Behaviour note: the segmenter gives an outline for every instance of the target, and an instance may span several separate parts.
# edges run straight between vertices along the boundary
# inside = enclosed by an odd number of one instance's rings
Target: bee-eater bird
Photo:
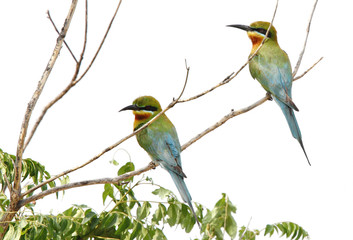
[[[257,80],[268,93],[270,93],[276,102],[280,107],[287,121],[293,137],[298,140],[309,164],[311,165],[305,150],[303,143],[300,129],[293,110],[299,111],[297,107],[292,100],[292,96],[291,92],[292,88],[292,71],[290,61],[286,52],[281,49],[277,41],[277,31],[272,25],[262,46],[249,63],[250,72],[252,77]],[[254,54],[263,41],[270,26],[269,22],[256,21],[249,26],[243,25],[228,25],[228,27],[235,27],[246,31],[252,43],[252,47],[250,57]]]
[[[146,128],[135,135],[139,144],[149,155],[154,163],[156,163],[169,172],[184,202],[188,204],[192,212],[199,227],[200,225],[191,202],[192,199],[184,181],[185,175],[182,169],[181,158],[180,156],[181,148],[177,133],[175,127],[165,114],[163,114]],[[138,129],[162,111],[160,104],[156,99],[151,96],[143,96],[134,100],[133,104],[122,109],[119,111],[132,110],[135,117],[134,126],[134,131]]]

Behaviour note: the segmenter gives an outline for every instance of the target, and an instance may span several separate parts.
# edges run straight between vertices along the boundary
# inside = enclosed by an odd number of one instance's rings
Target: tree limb
[[[10,204],[7,212],[2,217],[0,222],[0,226],[3,231],[0,231],[0,239],[2,239],[8,227],[8,222],[14,217],[15,213],[18,209],[16,207],[21,195],[21,185],[22,163],[22,159],[24,148],[24,143],[28,128],[29,121],[31,117],[34,108],[41,94],[46,82],[57,59],[59,55],[65,37],[70,25],[77,4],[77,0],[73,0],[70,7],[68,14],[65,20],[64,25],[58,38],[54,49],[51,57],[46,67],[40,80],[39,80],[37,88],[28,104],[22,124],[21,128],[17,147],[16,158],[14,166],[14,177],[12,190],[10,194]]]
[[[57,28],[50,14],[49,9],[47,12],[48,18],[52,24],[55,30],[58,34],[59,36],[60,34],[60,33]],[[68,45],[64,39],[64,43],[66,47],[75,61],[77,64],[78,62],[75,56]]]
[[[29,203],[45,197],[46,196],[57,192],[80,187],[92,185],[103,184],[119,184],[124,180],[143,173],[150,170],[155,168],[157,165],[152,162],[151,162],[146,166],[144,167],[134,171],[126,173],[114,178],[103,178],[91,180],[88,180],[77,182],[66,184],[43,191],[37,194],[22,200],[20,200],[17,207],[20,208],[25,205]]]
[[[294,70],[292,74],[292,76],[294,76],[296,75],[299,68],[305,51],[308,38],[310,30],[311,23],[312,21],[313,15],[315,11],[318,0],[316,0],[313,7],[309,21],[307,29],[307,32],[302,51],[300,54]]]
[[[85,51],[87,39],[87,25],[88,21],[87,16],[88,15],[87,10],[87,1],[86,1],[85,24],[85,31],[84,46],[81,55],[80,59],[76,65],[75,73],[74,74],[69,84],[51,101],[45,106],[33,127],[29,136],[27,139],[25,147],[26,148],[31,140],[37,129],[42,120],[49,109],[71,90],[71,88],[75,86],[86,74],[91,67],[93,63],[97,57],[103,45],[112,25],[120,7],[122,0],[120,0],[113,16],[108,27],[102,40],[96,52],[89,65],[84,72],[79,78],[78,76],[79,72],[82,62]]]

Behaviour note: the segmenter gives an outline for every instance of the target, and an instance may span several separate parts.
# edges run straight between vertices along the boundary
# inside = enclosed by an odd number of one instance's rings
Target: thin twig
[[[240,237],[239,236],[239,240],[243,240],[242,239],[244,236],[246,232],[249,228],[250,223],[252,219],[252,217],[250,217],[249,221],[244,231]]]
[[[294,78],[293,77],[293,81],[295,81],[301,78],[305,75],[317,65],[323,58],[322,56],[317,62],[316,62],[308,69],[303,73],[300,75]]]
[[[56,175],[45,181],[28,190],[20,196],[23,197],[33,192],[37,189],[57,179],[58,178],[80,169],[96,160],[104,154],[108,152],[119,145],[135,135],[141,131],[146,128],[156,120],[163,114],[175,105],[181,97],[185,89],[188,79],[190,67],[187,67],[187,71],[185,80],[184,85],[180,94],[177,98],[170,103],[167,107],[148,122],[141,127],[130,134],[119,140],[119,141],[112,145],[108,147],[98,154],[86,162],[74,168],[65,171],[57,175]]]
[[[305,51],[308,38],[310,30],[311,23],[312,21],[313,15],[315,11],[318,0],[316,0],[313,7],[309,21],[307,28],[307,32],[303,48],[300,54],[294,70],[292,74],[293,77],[296,76],[297,73],[299,68]]]
[[[103,45],[108,34],[116,16],[120,7],[122,0],[120,0],[113,16],[110,22],[103,38],[95,54],[90,63],[84,72],[75,82],[79,82],[86,74],[89,70],[93,64],[99,53]]]
[[[223,80],[219,83],[213,87],[201,93],[187,99],[181,100],[180,99],[179,103],[182,103],[190,101],[198,98],[203,96],[208,93],[214,90],[219,87],[228,83],[238,75],[249,63],[256,55],[263,45],[268,36],[269,32],[270,29],[274,20],[277,11],[278,5],[278,1],[280,0],[277,0],[275,8],[271,22],[269,27],[261,43],[254,53],[247,59],[246,63],[241,66],[234,74],[234,72],[230,74]]]
[[[60,33],[57,28],[52,18],[51,17],[49,10],[47,12],[48,17],[54,28],[56,32],[60,35]],[[68,45],[64,39],[64,43],[66,47],[75,61],[77,64],[78,62],[76,58]]]
[[[75,86],[83,77],[88,71],[89,70],[101,49],[110,29],[113,22],[120,7],[121,3],[122,0],[120,0],[120,1],[117,7],[108,27],[99,47],[89,65],[82,75],[78,78],[78,74],[80,69],[83,58],[83,55],[85,51],[87,39],[87,1],[86,4],[85,27],[85,34],[83,51],[82,51],[80,59],[76,65],[76,69],[74,74],[69,84],[51,101],[45,106],[37,120],[34,125],[29,136],[26,141],[25,148],[27,147],[37,129],[48,110],[64,96],[71,90],[71,88]]]
[[[203,137],[210,132],[221,126],[230,119],[234,117],[247,112],[269,100],[269,95],[266,95],[266,96],[254,103],[246,107],[236,111],[233,110],[222,118],[217,122],[200,133],[193,138],[188,141],[188,142],[181,146],[181,149],[182,151],[189,147],[189,146]]]

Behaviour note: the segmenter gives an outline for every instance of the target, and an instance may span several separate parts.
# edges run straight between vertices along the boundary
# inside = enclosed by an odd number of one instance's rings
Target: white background
[[[236,219],[239,226],[250,224],[249,229],[262,229],[268,223],[292,221],[304,227],[313,239],[347,239],[351,236],[353,207],[352,120],[352,53],[351,8],[346,1],[319,1],[312,24],[307,47],[299,72],[303,72],[322,56],[324,60],[303,78],[293,84],[293,99],[300,110],[296,115],[301,129],[305,146],[312,164],[310,168],[298,143],[292,136],[279,107],[273,102],[268,102],[244,115],[238,116],[194,144],[182,153],[183,168],[188,177],[186,182],[194,200],[211,209],[224,191],[238,208]],[[215,85],[246,62],[251,44],[244,31],[224,27],[228,24],[248,24],[258,20],[271,21],[276,1],[192,1],[132,0],[123,2],[106,42],[95,63],[84,79],[47,113],[24,156],[33,158],[45,165],[50,173],[55,174],[83,163],[132,131],[133,115],[127,112],[119,113],[118,110],[130,104],[136,97],[147,94],[156,97],[164,107],[179,95],[185,79],[185,58],[191,68],[188,85],[183,97],[190,97]],[[15,153],[21,124],[26,107],[46,66],[56,42],[57,35],[46,16],[48,9],[60,30],[72,1],[36,1],[1,1],[0,6],[1,37],[0,42],[0,107],[1,111],[0,130],[0,146],[5,152]],[[250,75],[247,67],[230,83],[195,101],[178,105],[167,113],[178,130],[180,142],[184,143],[234,109],[244,108],[264,96],[265,91]],[[274,24],[278,32],[279,44],[288,54],[294,66],[303,46],[308,20],[315,1],[280,1]],[[58,200],[53,196],[37,201],[36,210],[43,213],[62,211],[75,203],[87,204],[99,211],[103,209],[101,197],[103,185],[66,191],[65,197]],[[89,19],[88,44],[83,69],[87,66],[100,42],[118,1],[89,1]],[[69,83],[75,68],[74,62],[64,46],[32,116],[31,127],[43,107]],[[70,175],[71,181],[116,176],[117,168],[108,163],[113,158],[122,163],[128,159],[127,154],[114,149],[89,166]],[[66,39],[78,59],[82,48],[84,23],[84,1],[80,1]],[[133,138],[117,148],[128,151],[137,168],[145,166],[151,160]],[[161,168],[146,173],[157,183],[177,192],[168,174]],[[171,239],[188,239],[179,229],[173,229],[166,234]],[[148,200],[152,197],[144,191],[138,191],[138,199]],[[190,237],[198,237],[197,231],[193,231]]]

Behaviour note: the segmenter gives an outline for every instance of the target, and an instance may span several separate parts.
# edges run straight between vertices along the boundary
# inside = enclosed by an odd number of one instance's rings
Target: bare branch
[[[274,20],[277,11],[278,5],[278,1],[280,0],[277,0],[275,8],[271,22],[269,27],[264,38],[259,46],[256,50],[248,59],[245,64],[244,64],[240,67],[236,73],[234,73],[234,72],[230,74],[222,81],[213,87],[199,94],[184,100],[180,100],[179,103],[187,102],[198,98],[214,90],[219,87],[228,83],[238,75],[249,63],[262,47],[269,33],[269,29],[270,29]]]
[[[65,37],[70,25],[77,3],[77,0],[73,0],[68,15],[65,20],[64,25],[60,34],[57,40],[54,50],[45,70],[31,99],[28,104],[27,108],[22,125],[19,139],[17,149],[15,169],[14,190],[20,192],[20,183],[22,168],[22,156],[24,149],[24,143],[28,128],[28,124],[33,110],[40,96],[45,84],[58,57]]]
[[[292,74],[293,78],[297,73],[299,68],[305,51],[308,38],[310,30],[311,23],[312,21],[313,15],[315,11],[318,0],[316,0],[313,7],[309,21],[307,29],[307,32],[303,48],[302,52],[300,54],[294,70]]]
[[[108,34],[116,16],[120,7],[122,0],[120,0],[113,16],[109,24],[105,34],[96,52],[89,65],[84,72],[75,82],[79,82],[86,74],[89,70],[93,64],[99,53],[103,45]]]
[[[108,152],[119,145],[135,135],[141,131],[146,128],[156,120],[163,114],[171,108],[176,104],[177,104],[183,93],[185,89],[189,74],[189,72],[190,68],[187,68],[187,70],[185,82],[183,88],[179,97],[172,101],[167,107],[148,122],[141,127],[112,145],[108,147],[98,154],[86,162],[74,168],[65,171],[59,174],[54,176],[47,180],[30,189],[21,195],[21,197],[23,197],[33,192],[37,189],[57,179],[58,178],[68,174],[81,168],[91,163],[96,160],[104,154]]]
[[[71,90],[71,88],[75,86],[83,77],[88,71],[92,65],[100,50],[107,36],[111,26],[120,7],[121,1],[123,0],[120,0],[120,1],[117,7],[106,32],[96,53],[89,65],[82,76],[78,78],[78,74],[82,63],[84,54],[85,52],[87,40],[88,10],[88,4],[86,0],[85,21],[85,32],[83,48],[80,59],[77,63],[76,66],[75,72],[69,84],[51,101],[45,106],[33,127],[29,136],[26,141],[25,148],[27,147],[32,138],[46,113],[50,108]]]
[[[271,98],[269,97],[271,96],[267,95],[266,96],[254,103],[250,105],[249,106],[236,111],[232,110],[231,111],[231,112],[226,115],[213,125],[206,129],[202,132],[197,135],[186,143],[181,146],[181,149],[182,151],[189,147],[189,146],[203,137],[210,132],[221,126],[230,119],[241,114],[245,113],[262,104]]]
[[[300,75],[294,78],[293,77],[293,81],[295,81],[301,78],[305,75],[317,65],[323,58],[322,56],[317,62],[316,62],[308,69],[303,73]]]
[[[60,33],[57,28],[52,18],[51,17],[49,10],[47,12],[48,18],[52,24],[56,32],[60,35]],[[75,61],[77,64],[78,62],[76,58],[68,45],[64,39],[64,43],[71,55]]]
[[[157,165],[152,162],[150,162],[147,166],[131,172],[126,173],[114,178],[105,178],[90,180],[88,180],[77,182],[67,184],[52,188],[41,192],[37,194],[22,200],[20,200],[17,207],[19,208],[29,203],[37,200],[42,198],[46,196],[57,192],[66,190],[74,188],[92,185],[103,184],[109,183],[110,184],[121,184],[122,181],[126,179],[130,178],[136,175],[139,175],[145,172],[155,168]]]
[[[21,186],[22,162],[22,158],[24,150],[24,144],[28,128],[29,121],[31,117],[34,108],[39,98],[47,80],[56,61],[59,55],[65,37],[70,25],[78,0],[73,0],[70,7],[69,11],[60,34],[58,38],[54,49],[51,57],[46,67],[40,80],[39,80],[37,88],[28,104],[24,117],[21,128],[17,147],[15,164],[14,165],[14,177],[12,190],[10,194],[10,204],[6,213],[2,217],[0,221],[0,227],[3,229],[0,233],[0,239],[2,239],[8,227],[9,222],[14,216],[17,210],[17,204],[20,199],[21,195]]]

